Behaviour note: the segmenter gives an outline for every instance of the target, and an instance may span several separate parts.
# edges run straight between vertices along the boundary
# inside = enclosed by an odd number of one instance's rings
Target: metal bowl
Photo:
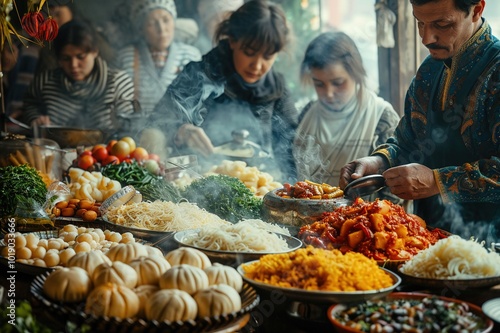
[[[263,197],[263,202],[262,213],[263,219],[269,222],[273,222],[282,224],[296,226],[298,227],[315,222],[324,212],[330,212],[340,207],[352,204],[352,200],[343,197],[332,199],[320,199],[316,200],[308,199],[284,198],[275,193],[283,189],[276,189],[269,192]]]

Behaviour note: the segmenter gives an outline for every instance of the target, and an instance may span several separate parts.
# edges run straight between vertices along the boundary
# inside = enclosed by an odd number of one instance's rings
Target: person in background
[[[214,47],[214,38],[218,25],[233,12],[243,5],[244,1],[242,0],[199,0],[197,8],[198,22],[200,26],[200,32],[197,41],[193,44],[204,54],[208,52]]]
[[[139,101],[140,106],[143,112],[150,114],[171,83],[188,62],[201,60],[201,53],[193,46],[174,41],[174,34],[176,15],[176,8],[173,0],[135,0],[130,3],[130,17],[135,33],[136,41],[118,52],[118,66],[127,72],[133,80],[135,89],[135,99]]]
[[[323,182],[337,187],[341,168],[348,162],[368,154],[377,146],[383,143],[391,136],[399,121],[399,116],[390,103],[377,96],[375,92],[369,90],[366,85],[366,73],[359,50],[352,39],[344,32],[325,32],[316,37],[307,47],[301,66],[301,78],[304,83],[312,83],[317,95],[317,100],[311,102],[302,110],[294,143],[294,153],[299,179],[307,179],[317,182]]]
[[[49,12],[44,12],[44,16],[47,17],[50,15],[56,22],[59,27],[77,17],[75,6],[71,3],[64,4],[62,5],[55,1],[51,1],[49,0],[48,4]],[[50,69],[54,69],[58,67],[58,61],[56,56],[52,47],[47,47],[40,48],[39,60],[38,58],[36,73],[39,73]]]
[[[232,133],[250,134],[245,140],[253,142],[270,155],[266,170],[279,179],[288,180],[296,178],[292,152],[292,142],[297,122],[298,113],[282,75],[273,70],[273,65],[279,52],[283,50],[289,41],[290,33],[283,10],[276,4],[265,1],[248,1],[219,25],[216,34],[217,46],[203,57],[201,61],[189,63],[170,86],[156,108],[157,124],[162,124],[162,128],[176,154],[193,152],[206,157],[208,162],[217,160],[215,155],[216,147],[232,141]]]
[[[51,42],[41,46],[32,42],[25,42],[25,46],[18,40],[19,55],[16,65],[8,75],[9,88],[6,95],[7,113],[11,119],[22,119],[22,105],[29,86],[36,75],[48,69],[54,69],[58,67],[57,59],[54,52]],[[52,16],[59,27],[78,16],[73,3],[61,4],[58,1],[48,0],[48,6],[43,6],[42,10],[44,17]],[[29,132],[13,123],[9,123],[9,131],[16,133],[29,134]]]
[[[96,45],[95,32],[90,25],[80,21],[72,20],[60,27],[58,35],[53,42],[53,47],[59,63],[59,68],[42,72],[35,77],[29,89],[23,105],[25,122],[33,126],[50,124],[71,127],[100,129],[109,133],[117,130],[120,125],[116,119],[116,112],[127,113],[133,112],[131,105],[134,91],[131,79],[124,71],[120,71],[109,68],[106,61],[99,56],[99,51]]]
[[[485,0],[410,0],[422,42],[429,50],[430,54],[420,66],[407,92],[404,115],[392,138],[375,150],[370,156],[357,159],[345,165],[341,171],[340,182],[341,188],[352,180],[369,174],[382,173],[392,193],[404,199],[414,200],[415,213],[426,221],[428,225],[442,228],[465,238],[473,237],[488,242],[500,240],[500,111],[500,56],[498,39],[492,35],[491,27],[482,16],[485,8]]]

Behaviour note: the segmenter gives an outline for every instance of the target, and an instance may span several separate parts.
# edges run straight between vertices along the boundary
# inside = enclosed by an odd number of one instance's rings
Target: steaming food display
[[[395,306],[392,294],[402,285],[409,283],[433,289],[437,287],[482,288],[500,284],[500,256],[482,244],[451,235],[444,230],[428,228],[427,223],[417,216],[406,213],[402,206],[383,200],[346,199],[338,187],[306,180],[281,184],[270,175],[242,161],[224,161],[201,174],[194,170],[177,179],[169,179],[164,164],[156,161],[155,156],[138,151],[130,161],[110,158],[121,152],[110,143],[87,148],[66,171],[66,180],[51,183],[29,165],[2,167],[1,195],[9,200],[10,207],[2,207],[4,235],[0,263],[7,266],[12,259],[20,272],[36,276],[32,286],[32,294],[55,311],[69,313],[85,323],[91,315],[108,324],[109,316],[124,319],[139,330],[182,329],[190,327],[195,331],[204,331],[200,324],[206,320],[219,327],[248,320],[248,313],[257,306],[261,292],[279,291],[290,300],[314,304],[351,303],[381,302],[378,306]],[[286,213],[270,215],[270,199],[281,204],[292,202],[296,211],[308,213],[298,224],[286,223]],[[45,222],[42,233],[31,224],[18,225],[20,232],[10,233],[8,227],[9,216],[20,223],[22,215],[34,212]],[[397,306],[401,311],[413,308],[424,311],[444,300],[429,297],[424,300],[409,299]],[[339,306],[333,311],[324,313],[324,317],[362,331],[351,313],[340,313]],[[15,186],[21,196],[13,197],[6,185],[23,176],[23,187],[36,188],[36,197]],[[487,318],[475,309],[473,318],[463,311],[464,320],[483,328],[488,326]],[[183,304],[184,309],[168,310],[173,303]],[[399,268],[387,266],[388,261],[400,264]],[[90,164],[84,163],[87,155],[94,158]],[[114,306],[116,299],[127,307]],[[316,207],[310,215],[305,207]],[[35,201],[25,201],[23,197],[31,196]],[[393,326],[411,324],[391,322]]]

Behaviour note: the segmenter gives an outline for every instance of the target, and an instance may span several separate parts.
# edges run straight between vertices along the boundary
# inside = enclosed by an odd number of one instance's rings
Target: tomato
[[[86,170],[93,166],[94,164],[94,158],[90,155],[82,155],[84,156],[80,156],[78,160],[78,167],[84,170]]]
[[[136,148],[136,143],[134,139],[130,137],[124,137],[119,140],[119,141],[123,141],[128,143],[130,147],[130,152],[134,151]]]
[[[139,147],[137,147],[131,154],[131,158],[132,158],[139,162],[144,160],[149,159],[149,155],[145,148]]]
[[[106,148],[104,147],[100,147],[98,148],[93,150],[92,156],[98,161],[100,162],[104,160],[105,158],[109,156],[109,154]]]
[[[107,156],[102,162],[103,167],[104,166],[110,164],[119,164],[120,162],[119,158],[115,156],[111,155]]]
[[[156,154],[150,153],[148,157],[148,159],[158,161],[156,162],[160,162],[160,157]]]
[[[113,155],[117,157],[121,160],[123,160],[128,157],[131,151],[130,145],[125,141],[119,140],[121,141],[116,142],[111,149],[111,155]]]
[[[106,147],[106,148],[108,151],[108,153],[111,153],[111,150],[115,143],[116,145],[117,141],[118,140],[113,140],[109,141]]]
[[[83,151],[82,153],[80,153],[79,157],[88,156],[92,156],[92,151],[88,150]]]
[[[106,145],[104,144],[97,144],[93,146],[91,151],[92,151],[93,154],[97,149],[102,148],[106,148]]]

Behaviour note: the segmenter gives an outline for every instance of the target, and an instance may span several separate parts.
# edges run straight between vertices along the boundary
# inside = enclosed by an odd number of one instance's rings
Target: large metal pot
[[[282,189],[277,189],[267,193],[263,198],[262,216],[266,221],[299,227],[313,222],[317,220],[323,212],[328,212],[333,211],[337,208],[352,204],[352,200],[342,197],[343,198],[313,200],[309,199],[283,198],[276,194],[276,192]]]

